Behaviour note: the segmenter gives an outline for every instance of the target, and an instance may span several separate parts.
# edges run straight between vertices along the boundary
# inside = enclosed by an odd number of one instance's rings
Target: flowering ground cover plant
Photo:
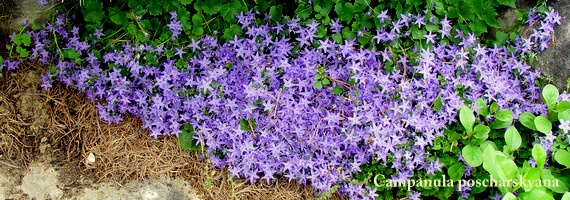
[[[541,94],[538,73],[525,63],[534,53],[548,48],[555,24],[560,24],[558,13],[542,4],[519,18],[529,25],[525,35],[512,34],[512,40],[505,36],[484,40],[478,38],[483,32],[481,27],[495,26],[493,19],[486,17],[490,10],[475,11],[470,18],[459,20],[453,18],[455,2],[414,3],[402,8],[393,3],[373,5],[366,1],[358,3],[333,2],[338,19],[328,17],[333,6],[322,2],[301,2],[295,16],[282,18],[273,8],[269,13],[240,12],[228,30],[238,27],[241,32],[223,43],[219,38],[197,32],[199,22],[195,22],[190,31],[183,30],[190,14],[174,9],[176,1],[161,4],[164,10],[150,12],[159,15],[165,10],[167,23],[155,38],[144,34],[148,28],[142,25],[132,33],[121,15],[129,12],[115,10],[111,22],[127,26],[127,34],[135,35],[132,40],[110,42],[109,35],[116,33],[105,29],[89,10],[102,10],[101,3],[89,0],[83,13],[91,26],[83,27],[71,23],[70,15],[58,13],[44,27],[12,35],[14,59],[2,61],[7,70],[16,69],[21,59],[36,59],[52,67],[43,77],[43,87],[48,89],[54,79],[85,92],[89,99],[101,100],[97,106],[102,119],[118,124],[127,113],[141,118],[152,137],[178,136],[182,147],[190,149],[205,148],[205,156],[215,167],[227,167],[234,177],[270,182],[280,175],[302,184],[314,186],[324,196],[337,191],[354,199],[388,199],[404,196],[414,200],[426,195],[442,199],[453,197],[468,199],[484,196],[527,199],[538,198],[568,198],[568,137],[569,104],[567,95],[549,87],[542,92],[547,105],[537,103]],[[514,187],[510,185],[493,188],[469,186],[438,187],[424,186],[394,188],[375,185],[376,181],[436,179],[446,176],[457,183],[464,178],[483,177],[487,174],[506,181],[523,174],[526,180],[558,180],[561,184],[555,187]],[[130,24],[145,23],[135,18],[146,10],[129,3],[129,8],[138,13]],[[219,11],[196,5],[196,11],[214,14]],[[366,23],[372,20],[376,29],[366,29]],[[350,7],[365,5],[373,9],[363,9]],[[355,20],[346,16],[357,11]]]

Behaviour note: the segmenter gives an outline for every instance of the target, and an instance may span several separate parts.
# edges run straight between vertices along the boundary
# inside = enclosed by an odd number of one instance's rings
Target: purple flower
[[[412,191],[408,193],[408,199],[413,200],[421,200],[421,192],[416,191]]]
[[[376,17],[380,20],[380,24],[381,22],[382,24],[385,19],[389,19],[390,18],[387,14],[387,11],[389,10],[384,10]]]
[[[100,38],[105,36],[105,34],[103,34],[103,29],[95,29],[95,33],[93,35],[97,37],[97,39],[101,39]]]
[[[331,23],[330,28],[333,33],[340,33],[343,26],[339,23],[339,19],[336,20],[336,21],[333,19],[331,19]]]
[[[40,8],[45,6],[50,4],[49,3],[47,0],[36,0],[36,2],[40,4]]]
[[[176,19],[177,14],[175,13],[177,12],[173,12],[172,14],[171,12],[171,21],[167,26],[172,33],[172,41],[175,41],[177,38],[179,34],[181,34],[182,29],[182,25],[181,22]]]

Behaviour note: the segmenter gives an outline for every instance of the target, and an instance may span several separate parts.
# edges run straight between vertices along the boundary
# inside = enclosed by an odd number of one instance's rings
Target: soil
[[[72,127],[70,121],[77,120],[78,116],[68,116],[68,118],[57,118],[63,108],[76,114],[81,112],[81,107],[68,105],[78,102],[69,102],[79,98],[86,99],[78,91],[62,90],[64,86],[58,85],[55,89],[46,91],[40,87],[41,83],[41,68],[34,69],[36,63],[26,63],[25,69],[14,71],[3,72],[0,84],[0,129],[2,134],[0,140],[0,199],[200,199],[191,185],[184,180],[161,177],[157,179],[137,180],[131,180],[123,186],[113,182],[98,182],[102,179],[96,176],[96,170],[90,169],[98,161],[92,157],[87,159],[92,153],[83,156],[82,150],[88,146],[78,145],[82,142],[74,129],[79,127]],[[64,99],[64,95],[57,95],[53,94],[62,91],[77,97]]]
[[[96,102],[87,100],[80,92],[58,83],[46,91],[41,86],[41,74],[45,71],[45,67],[33,62],[25,62],[21,69],[13,71],[2,71],[0,79],[0,199],[316,199],[312,189],[281,180],[269,184],[261,183],[250,185],[241,180],[229,179],[226,170],[212,169],[200,156],[200,151],[185,151],[180,149],[175,138],[161,138],[157,140],[148,137],[148,132],[140,129],[140,121],[127,116],[125,122],[119,125],[112,124],[99,120],[94,106]],[[538,56],[534,67],[544,70],[547,75],[556,76],[552,71],[568,76],[568,40],[568,20],[564,18],[562,26],[557,27],[558,44]],[[568,0],[554,3],[563,17],[568,15]],[[1,34],[0,45],[6,41],[6,34]],[[0,20],[0,26],[6,27],[5,18]],[[554,77],[558,81],[565,81],[567,77]],[[516,17],[507,11],[504,16]],[[332,199],[340,199],[336,193]],[[556,66],[549,71],[547,66]],[[0,52],[1,56],[5,57],[4,52]],[[505,18],[505,24],[510,20]]]

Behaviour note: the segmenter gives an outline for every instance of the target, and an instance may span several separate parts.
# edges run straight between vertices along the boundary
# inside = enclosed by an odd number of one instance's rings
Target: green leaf
[[[478,98],[477,101],[477,106],[481,106],[482,107],[478,109],[479,113],[484,117],[486,117],[487,116],[489,112],[486,104],[484,100],[480,98]]]
[[[143,29],[147,29],[146,30],[154,28],[152,26],[152,25],[151,21],[147,19],[143,19],[145,20],[141,20],[139,23]]]
[[[443,108],[443,106],[441,98],[438,96],[436,100],[433,103],[433,108],[435,112],[436,110],[436,112],[442,108]]]
[[[63,56],[66,58],[74,59],[79,57],[81,55],[78,53],[73,49],[69,49],[67,50],[63,50]]]
[[[505,157],[501,152],[501,155],[497,155],[496,160],[496,165],[495,167],[500,169],[504,174],[506,178],[506,179],[503,180],[513,180],[517,177],[518,171],[519,173],[518,168],[515,163],[512,159]]]
[[[463,126],[466,130],[468,134],[472,133],[473,129],[473,126],[475,122],[475,118],[470,108],[464,105],[463,105],[461,109],[460,110],[460,121]]]
[[[489,113],[491,114],[495,112],[498,108],[498,105],[496,103],[492,103],[490,107]]]
[[[472,9],[478,18],[481,19],[484,14],[485,1],[483,0],[467,0],[470,6],[470,9]],[[468,6],[463,6],[466,7]]]
[[[248,131],[252,131],[256,129],[257,128],[256,123],[257,122],[253,119],[245,120],[246,119],[241,119],[240,122],[240,129],[243,130]]]
[[[479,34],[484,33],[485,33],[489,30],[487,30],[487,25],[484,20],[475,19],[469,23],[469,28],[470,28],[475,32]]]
[[[559,112],[558,115],[558,119],[561,120],[559,119],[564,119],[565,121],[569,121],[570,119],[570,110],[566,110],[566,111]]]
[[[224,20],[228,22],[233,23],[237,22],[236,14],[240,12],[244,12],[248,10],[240,3],[236,1],[233,2],[229,4],[225,4],[222,8],[221,7],[220,14]],[[233,24],[232,26],[235,25],[237,24]],[[233,34],[232,37],[233,39]]]
[[[554,199],[551,194],[546,193],[545,191],[539,190],[532,190],[530,191],[519,194],[518,198],[522,200],[538,200],[536,199],[545,200],[554,200]]]
[[[309,6],[305,6],[304,4],[300,4],[302,5],[299,5],[295,11],[295,12],[300,18],[304,20],[305,19],[309,18],[312,12],[312,8]]]
[[[501,152],[496,150],[490,145],[486,145],[485,149],[483,152],[483,167],[491,176],[495,177],[495,180],[513,180],[516,176],[518,172],[518,169],[514,161],[509,158]],[[498,187],[502,193],[506,193],[511,184],[508,186],[502,187]]]
[[[325,16],[327,16],[333,7],[333,1],[329,0],[315,0],[314,3],[315,5],[319,5],[321,7],[320,11],[317,11],[318,12],[322,15]],[[316,9],[314,10],[316,11]]]
[[[329,82],[328,78],[323,78],[322,80],[323,84],[328,85],[330,84],[330,80]]]
[[[271,6],[269,13],[269,16],[271,16],[271,19],[276,21],[281,20],[282,16],[282,11],[281,7],[275,6]]]
[[[511,125],[511,121],[507,121],[493,120],[495,121],[491,122],[490,127],[493,129],[501,129],[509,127]]]
[[[499,23],[496,19],[496,16],[498,16],[498,14],[493,7],[489,6],[485,6],[483,10],[484,10],[484,16],[482,16],[483,20],[490,26],[496,28],[501,28]]]
[[[125,13],[125,12],[120,11],[118,12],[111,14],[112,16],[110,18],[112,22],[118,25],[124,25],[128,23],[127,16]]]
[[[193,127],[190,125],[186,124],[181,127],[182,131],[178,136],[179,145],[182,149],[187,150],[199,150],[201,146],[197,146],[196,143],[195,139],[193,137],[195,133]]]
[[[199,25],[204,22],[204,16],[201,14],[194,14],[192,17],[192,21],[194,25]]]
[[[209,15],[213,15],[218,13],[219,11],[220,13],[221,6],[220,2],[211,0],[209,1],[204,1],[204,12]]]
[[[539,131],[543,133],[547,133],[551,131],[552,127],[552,124],[549,119],[543,116],[539,116],[535,118],[534,122],[537,129]]]
[[[30,46],[31,42],[31,38],[29,34],[23,33],[20,38],[22,42],[25,46]]]
[[[242,31],[241,27],[235,23],[228,28],[225,29],[222,37],[227,40],[231,40],[233,39],[235,35],[241,35]]]
[[[543,88],[542,95],[545,100],[547,104],[548,110],[551,111],[555,105],[558,99],[559,95],[559,93],[555,86],[551,85],[553,84],[548,84]]]
[[[485,141],[479,145],[480,149],[484,152],[488,145],[489,146],[493,149],[492,150],[498,149],[497,148],[497,146],[491,141]]]
[[[149,0],[149,3],[147,4],[147,8],[150,14],[154,16],[156,16],[162,14],[162,8],[158,0]]]
[[[495,33],[495,43],[499,46],[503,46],[505,45],[507,40],[508,40],[508,34],[504,32],[500,31]]]
[[[566,101],[562,101],[560,102],[554,107],[553,111],[556,112],[562,112],[569,109],[570,107],[570,103]]]
[[[532,182],[536,180],[540,180],[541,171],[543,170],[536,168],[530,168],[525,174],[523,178],[523,181],[527,181]],[[525,190],[525,191],[529,191],[533,189],[532,185],[531,185],[528,184],[523,186]],[[526,161],[525,163],[527,163]]]
[[[448,13],[448,17],[453,18],[459,18],[459,16],[460,10],[456,7],[449,6],[448,8],[447,15]]]
[[[570,168],[570,153],[567,151],[562,149],[557,151],[554,157],[555,160],[562,165],[563,165],[568,168]]]
[[[502,5],[505,5],[513,8],[517,7],[515,5],[516,0],[498,0],[496,1]]]
[[[193,28],[192,34],[193,33],[195,35],[199,36],[203,34],[204,32],[204,31],[203,27],[199,25],[195,25]]]
[[[339,95],[340,95],[344,92],[343,91],[340,87],[341,86],[337,85],[333,88],[332,93],[332,94]]]
[[[523,113],[519,115],[519,120],[522,125],[532,130],[537,130],[535,125],[534,121],[536,117],[532,113],[526,112]]]
[[[544,170],[542,175],[541,178],[546,184],[544,184],[545,187],[557,193],[563,193],[567,192],[569,188],[568,187],[561,179],[552,175],[550,171],[546,170]]]
[[[103,11],[103,7],[101,2],[97,1],[89,1],[85,6],[83,10],[82,11],[84,20],[87,22],[95,23],[96,24],[100,24],[102,19],[104,19],[106,15],[105,16],[105,11]]]
[[[181,4],[186,5],[191,4],[193,0],[179,0]]]
[[[316,81],[313,85],[315,88],[320,89],[322,88],[322,84],[321,81]]]
[[[465,160],[469,166],[473,167],[473,168],[477,167],[481,165],[483,161],[482,156],[482,152],[479,148],[479,147],[468,144],[470,145],[466,145],[462,150],[462,155]]]
[[[518,198],[512,193],[510,192],[505,195],[504,196],[502,199],[503,200],[515,200]]]
[[[464,163],[458,162],[456,163],[450,167],[449,166],[448,173],[449,177],[454,181],[457,181],[461,179],[464,173],[465,169]]]
[[[519,133],[515,127],[513,126],[512,125],[505,133],[505,140],[510,152],[512,152],[516,150],[521,146],[522,140],[522,139]]]
[[[478,124],[474,129],[474,134],[473,136],[478,139],[486,140],[488,137],[488,133],[490,132],[490,128],[487,126],[483,124]]]
[[[481,148],[484,148],[483,153],[483,166],[485,170],[492,174],[494,173],[494,168],[496,160],[495,157],[496,153],[496,150],[494,146],[493,147],[494,143],[489,141],[487,141],[480,145]],[[492,143],[487,145],[486,144],[487,142]]]
[[[513,119],[513,115],[511,111],[504,109],[500,110],[499,110],[493,115],[497,120],[504,121],[509,121]]]
[[[536,162],[537,164],[537,168],[542,169],[544,168],[544,164],[546,160],[546,152],[542,146],[538,144],[535,144],[532,150],[532,156]]]
[[[17,45],[16,50],[20,55],[21,57],[25,58],[29,56],[29,52],[25,49],[24,50],[21,46],[18,46]]]
[[[16,35],[12,38],[12,42],[16,45],[18,45],[18,46],[22,44],[20,37],[21,39],[21,35],[19,34],[17,35]]]
[[[354,15],[354,11],[353,4],[347,2],[343,5],[339,3],[338,2],[335,6],[335,9],[334,9],[337,14],[342,21],[349,22],[351,21]]]
[[[561,199],[562,200],[570,200],[570,192],[565,192]]]
[[[459,8],[459,13],[457,14],[461,15],[462,18],[460,19],[464,19],[469,21],[475,19],[475,14],[474,9],[469,6],[459,5],[458,4]],[[454,18],[460,18],[460,16],[458,16]]]

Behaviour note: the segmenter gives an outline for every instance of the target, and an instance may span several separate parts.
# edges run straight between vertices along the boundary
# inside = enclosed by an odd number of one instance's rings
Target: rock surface
[[[3,11],[0,14],[11,14],[11,20],[7,32],[11,33],[18,30],[26,19],[30,22],[34,20],[38,23],[44,22],[49,14],[49,12],[44,12],[51,8],[49,5],[47,6],[40,7],[40,4],[35,1],[37,0],[3,0],[0,4],[0,11]],[[53,0],[48,0],[48,1],[53,3]],[[4,27],[0,27],[0,28],[4,29]]]
[[[561,25],[556,25],[554,29],[555,33],[554,34],[555,39],[548,49],[542,52],[538,53],[532,63],[527,63],[536,69],[542,71],[542,75],[547,76],[560,91],[566,90],[566,81],[570,76],[570,22],[567,16],[570,16],[570,1],[566,0],[559,1],[551,0],[546,4],[555,9],[563,19],[561,21]],[[505,31],[510,27],[517,23],[517,15],[515,11],[517,9],[528,10],[534,7],[538,3],[534,0],[516,0],[516,9],[510,8],[500,13],[497,19],[501,26],[501,29],[491,29],[489,34],[493,35],[498,31]],[[524,30],[529,26],[523,26]]]
[[[561,25],[554,28],[555,34],[554,33],[555,39],[551,45],[550,48],[538,54],[535,61],[531,65],[542,71],[544,75],[551,77],[554,85],[561,91],[566,89],[566,81],[570,76],[570,19],[567,17],[570,16],[570,1],[566,0],[561,1],[553,1],[550,6],[559,12],[559,15],[564,18],[561,21]]]
[[[31,163],[28,170],[19,170],[7,167],[0,167],[0,199],[35,199],[39,200],[50,199],[104,200],[132,199],[149,200],[199,200],[199,197],[189,183],[179,178],[174,179],[172,178],[163,177],[156,179],[147,179],[143,181],[133,181],[128,183],[121,187],[113,183],[109,183],[91,184],[92,180],[87,177],[82,177],[77,180],[65,180],[62,176],[69,177],[66,169],[58,168],[44,162]]]

